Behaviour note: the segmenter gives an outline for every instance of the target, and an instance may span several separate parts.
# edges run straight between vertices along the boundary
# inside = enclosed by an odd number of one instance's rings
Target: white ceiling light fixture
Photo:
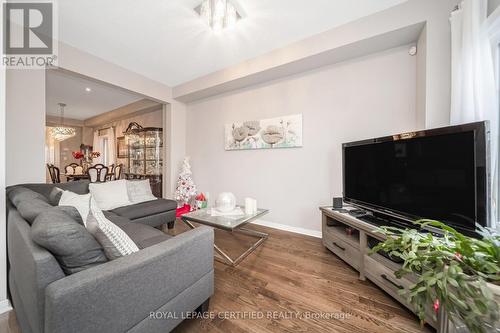
[[[220,32],[224,29],[234,26],[242,17],[241,13],[237,9],[234,3],[228,0],[204,0],[201,4],[194,9],[200,16],[216,33]]]

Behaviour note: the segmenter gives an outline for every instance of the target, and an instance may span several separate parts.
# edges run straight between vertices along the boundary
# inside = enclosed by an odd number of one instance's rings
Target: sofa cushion
[[[21,186],[18,186],[11,189],[8,194],[10,201],[17,207],[21,202],[25,201],[29,201],[35,199],[41,200],[47,202],[48,202],[47,198],[41,194],[36,192],[32,190]]]
[[[167,240],[171,238],[172,236],[166,234],[160,230],[153,227],[138,223],[130,223],[120,224],[119,226],[137,245],[141,249],[148,247]]]
[[[125,217],[121,216],[118,215],[110,211],[103,211],[103,213],[107,219],[108,219],[117,225],[120,226],[125,223],[131,223],[131,220]]]
[[[160,230],[150,226],[144,224],[138,223],[133,223],[128,219],[124,217],[108,211],[109,212],[103,212],[106,217],[107,218],[121,228],[137,245],[141,249],[148,247],[169,239],[173,237],[167,234],[166,234]]]
[[[79,181],[73,181],[65,183],[51,184],[45,184],[41,183],[33,184],[24,184],[21,186],[34,191],[42,195],[48,199],[53,189],[57,187],[63,190],[67,190],[79,194],[85,194],[89,192],[88,185],[89,187],[89,180],[83,180]],[[8,187],[8,191],[11,191],[11,189],[19,187],[19,186]]]
[[[146,180],[127,180],[127,190],[130,202],[133,204],[135,204],[154,200],[158,200],[152,193],[150,182],[147,178]]]
[[[137,242],[137,243],[140,248],[140,249],[144,249],[148,247],[152,246],[165,241],[166,241],[173,237],[162,232],[162,235],[159,235],[144,239]]]
[[[130,237],[119,227],[107,218],[92,197],[90,201],[90,211],[86,222],[86,226],[89,231],[103,247],[105,255],[110,261],[133,253],[139,251],[138,247]]]
[[[89,214],[91,194],[84,194],[80,195],[70,191],[63,191],[63,192],[58,204],[59,206],[63,206],[74,207],[79,213],[85,225],[86,225],[86,221]]]
[[[65,191],[57,187],[54,187],[49,194],[48,198],[48,202],[53,206],[58,206],[63,193]]]
[[[132,204],[129,200],[127,189],[126,180],[119,180],[102,183],[93,183],[89,185],[89,190],[96,202],[99,208],[103,210],[110,210]]]
[[[52,207],[38,215],[31,228],[31,235],[34,242],[51,252],[59,263],[64,272],[69,275],[103,263],[108,261],[102,248],[96,240],[83,225],[69,216],[66,212],[68,208],[56,207]]]
[[[33,199],[20,201],[16,207],[19,213],[28,223],[28,224],[32,225],[38,215],[52,208],[50,204],[43,200],[39,198],[31,198]]]
[[[132,220],[138,219],[147,216],[155,215],[169,211],[175,210],[177,207],[177,202],[172,200],[158,199],[159,200],[150,201],[132,205],[122,207],[111,210],[115,214],[126,217]]]
[[[69,216],[78,223],[83,226],[85,226],[84,222],[79,211],[74,207],[68,206],[59,206],[58,208]]]

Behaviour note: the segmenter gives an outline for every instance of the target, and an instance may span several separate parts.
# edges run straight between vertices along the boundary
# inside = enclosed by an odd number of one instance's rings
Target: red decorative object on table
[[[83,158],[84,158],[84,154],[82,152],[78,151],[74,151],[73,153],[72,151],[72,155],[75,159],[79,160]]]
[[[190,212],[191,210],[191,206],[188,204],[183,204],[185,205],[181,207],[176,209],[176,218],[178,218],[182,216],[182,215]]]

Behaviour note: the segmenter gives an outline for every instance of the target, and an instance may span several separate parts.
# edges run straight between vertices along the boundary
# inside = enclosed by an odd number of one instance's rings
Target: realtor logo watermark
[[[57,54],[57,40],[55,34],[57,30],[55,10],[55,5],[52,1],[22,2],[3,2],[3,44],[2,65],[8,68],[27,68],[31,69],[38,68],[44,68],[52,66],[56,66]]]

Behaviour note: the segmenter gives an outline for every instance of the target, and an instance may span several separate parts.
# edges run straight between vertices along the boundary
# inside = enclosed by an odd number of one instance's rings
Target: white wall
[[[164,129],[168,126],[169,130],[164,132],[166,145],[167,159],[169,163],[164,165],[164,196],[172,199],[175,188],[177,178],[180,170],[181,164],[186,154],[186,114],[187,110],[185,104],[174,101],[170,104],[165,106]]]
[[[294,76],[289,78],[215,97],[188,105],[187,120],[187,154],[192,157],[193,176],[199,190],[210,192],[213,199],[221,191],[233,191],[242,205],[245,196],[255,197],[261,207],[269,208],[272,212],[264,219],[271,222],[316,231],[320,231],[320,217],[318,206],[330,204],[333,195],[341,195],[341,143],[417,129],[416,96],[416,57],[408,56],[408,46]],[[304,148],[242,151],[224,151],[224,124],[238,121],[267,118],[298,113],[303,113],[303,128]]]
[[[7,74],[6,97],[6,130],[7,156],[6,163],[7,185],[31,182],[45,182],[45,70],[30,70],[8,69]]]
[[[426,108],[427,100],[426,91],[427,73],[426,69],[427,53],[427,27],[425,27],[421,33],[417,43],[417,72],[416,76],[417,92],[416,100],[417,118],[417,123],[419,128],[425,128],[427,124],[426,123]]]
[[[7,299],[7,274],[6,235],[6,201],[4,189],[6,185],[5,177],[6,173],[5,157],[6,153],[5,149],[6,147],[5,125],[6,117],[5,107],[6,93],[5,89],[6,85],[6,72],[4,66],[0,64],[0,313],[9,309],[9,302]],[[3,45],[3,30],[0,26],[0,45]],[[3,6],[0,6],[0,17],[3,17]]]

